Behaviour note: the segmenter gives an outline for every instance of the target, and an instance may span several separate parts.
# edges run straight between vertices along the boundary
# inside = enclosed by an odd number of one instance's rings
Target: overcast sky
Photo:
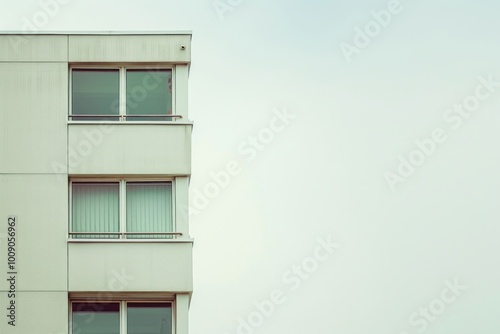
[[[491,0],[312,1],[300,0],[163,0],[122,1],[114,0],[63,0],[56,13],[36,29],[43,31],[132,31],[193,30],[189,117],[195,122],[193,137],[193,176],[191,182],[191,233],[194,238],[194,291],[190,312],[190,334],[263,334],[278,333],[357,334],[472,333],[491,334],[500,332],[500,270],[498,264],[500,224],[500,133],[500,39],[500,2]],[[0,30],[24,30],[44,8],[36,0],[2,1],[0,5]]]

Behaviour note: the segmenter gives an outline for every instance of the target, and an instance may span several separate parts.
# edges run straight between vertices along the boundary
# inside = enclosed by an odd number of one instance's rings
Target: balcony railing
[[[70,237],[73,236],[90,235],[101,236],[99,235],[108,236],[118,236],[117,240],[118,239],[126,239],[127,236],[141,235],[154,236],[171,236],[173,237],[182,236],[182,232],[69,232]],[[143,239],[148,239],[146,238],[140,238]],[[94,239],[98,239],[100,238],[96,238]]]
[[[111,115],[105,115],[102,114],[98,115],[68,115],[69,120],[81,119],[83,120],[91,118],[94,118],[100,120],[109,120],[108,118],[112,118],[111,120],[115,120],[124,121],[128,120],[130,117],[130,120],[134,120],[134,118],[146,118],[146,122],[148,119],[161,118],[181,118],[184,116],[180,115],[161,114],[153,115],[115,115],[117,114]]]

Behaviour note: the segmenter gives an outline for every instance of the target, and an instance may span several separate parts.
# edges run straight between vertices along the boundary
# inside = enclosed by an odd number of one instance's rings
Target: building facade
[[[191,34],[187,32],[140,33],[42,33],[30,35],[11,33],[0,34],[0,220],[0,269],[4,278],[0,282],[0,333],[147,334],[188,333],[188,310],[193,289],[192,268],[192,245],[188,223],[188,187],[191,170],[191,140],[192,124],[188,117],[188,77],[191,53]]]

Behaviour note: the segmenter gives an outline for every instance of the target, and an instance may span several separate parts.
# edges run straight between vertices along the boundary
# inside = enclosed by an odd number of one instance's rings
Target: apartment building
[[[188,334],[188,310],[193,289],[192,268],[192,240],[189,235],[188,212],[188,187],[191,170],[191,135],[193,123],[188,119],[188,80],[191,52],[191,32],[105,33],[38,33],[30,34],[0,33],[0,220],[0,269],[4,278],[0,280],[0,333],[69,334]]]

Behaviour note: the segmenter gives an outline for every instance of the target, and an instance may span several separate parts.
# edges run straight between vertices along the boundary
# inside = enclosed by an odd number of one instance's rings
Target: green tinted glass
[[[72,334],[120,334],[120,326],[119,303],[72,303]]]
[[[172,334],[172,313],[171,304],[167,303],[127,303],[127,334]]]
[[[119,115],[119,70],[73,69],[72,72],[72,115]],[[74,120],[118,120],[118,117],[105,117],[100,116],[96,117],[73,117]]]
[[[127,120],[132,121],[144,120],[147,121],[162,121],[171,120],[171,117],[139,117],[142,115],[163,115],[172,114],[172,71],[168,69],[162,70],[137,70],[127,70],[126,75],[126,114],[133,117],[127,117]]]

